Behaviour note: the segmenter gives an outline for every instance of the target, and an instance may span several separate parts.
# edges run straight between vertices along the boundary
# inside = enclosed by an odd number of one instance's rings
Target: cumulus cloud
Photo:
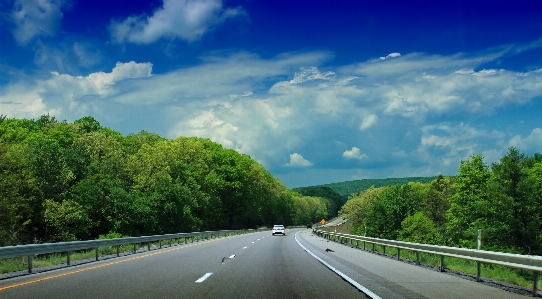
[[[446,123],[442,123],[437,125],[429,125],[421,127],[422,134],[419,152],[425,152],[428,150],[433,150],[443,157],[453,158],[457,161],[464,159],[471,155],[483,152],[487,147],[492,148],[498,147],[505,137],[505,133],[496,130],[490,131],[478,129],[463,123],[456,124]]]
[[[31,84],[0,88],[0,111],[23,113],[22,104],[33,105],[35,113],[50,111],[99,111],[104,115],[113,115],[110,107],[117,104],[123,112],[124,122],[133,115],[146,115],[152,111],[155,115],[146,119],[146,126],[167,137],[194,136],[205,137],[253,157],[273,171],[296,172],[297,168],[315,165],[326,168],[362,166],[366,169],[378,169],[380,176],[434,175],[440,173],[454,173],[460,160],[477,153],[496,157],[511,144],[521,147],[535,146],[540,129],[525,131],[492,126],[493,115],[512,105],[519,108],[526,102],[538,107],[536,101],[542,93],[542,70],[517,71],[490,68],[492,60],[501,57],[503,53],[461,54],[442,56],[413,53],[387,59],[334,67],[329,65],[330,52],[285,53],[268,59],[246,52],[230,53],[225,55],[207,54],[196,65],[153,75],[151,63],[118,63],[110,72],[96,72],[81,77],[58,72],[51,78]],[[298,153],[311,153],[311,162]],[[363,152],[351,144],[364,144]],[[353,164],[351,158],[360,161]]]
[[[181,39],[188,41],[193,41],[198,39],[208,31],[219,25],[228,19],[246,14],[242,8],[224,8],[221,0],[164,0],[163,5],[154,12],[152,16],[131,16],[123,21],[112,21],[110,25],[111,39],[118,43],[128,42],[137,43],[152,43],[162,38]]]
[[[538,128],[534,128],[531,132],[527,137],[523,138],[519,135],[515,136],[508,142],[509,146],[513,146],[523,151],[527,151],[540,152],[540,148],[542,143],[542,129]]]
[[[51,36],[55,35],[57,31],[63,16],[61,10],[66,1],[62,0],[15,0],[11,15],[11,21],[15,24],[15,28],[13,31],[13,35],[17,43],[21,46],[26,46],[29,42],[37,37],[44,36]]]
[[[308,167],[313,165],[313,163],[307,160],[301,155],[297,153],[294,153],[290,155],[290,162],[286,164],[286,166],[293,167]]]
[[[332,78],[332,77],[335,73],[330,71],[322,73],[318,68],[313,66],[314,67],[305,68],[301,68],[299,72],[296,72],[293,79],[288,82],[292,84],[297,84],[309,81],[316,80],[328,80]]]
[[[117,62],[115,66],[110,73],[100,72],[92,73],[85,77],[81,76],[74,76],[66,74],[60,74],[57,72],[52,72],[53,78],[44,82],[44,86],[49,90],[61,90],[68,91],[73,95],[73,99],[88,95],[98,95],[103,96],[110,95],[117,92],[110,87],[119,81],[127,79],[150,77],[152,69],[152,63],[138,63],[131,61],[126,63]]]
[[[347,159],[354,159],[361,160],[367,158],[367,155],[364,154],[360,152],[360,149],[356,147],[352,147],[352,149],[347,151],[343,152],[342,156]]]
[[[31,84],[21,82],[11,84],[0,89],[0,104],[2,111],[6,111],[8,115],[17,117],[34,118],[47,113],[54,115],[60,118],[65,111],[76,110],[80,110],[82,114],[87,111],[87,106],[84,102],[92,96],[103,97],[111,96],[120,91],[114,88],[115,84],[130,79],[151,77],[152,63],[137,63],[132,61],[125,63],[118,62],[111,72],[99,72],[91,73],[87,76],[74,76],[67,74],[61,74],[57,72],[51,72],[52,77],[46,80],[39,80]]]

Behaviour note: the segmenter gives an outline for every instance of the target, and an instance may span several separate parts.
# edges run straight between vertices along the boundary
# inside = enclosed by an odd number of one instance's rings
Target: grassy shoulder
[[[487,264],[481,264],[481,278],[484,278],[530,289],[532,288],[532,272],[524,270],[516,269],[497,265]],[[472,276],[476,276],[476,262],[457,258],[446,257],[444,264],[446,269]],[[420,263],[436,267],[440,266],[440,256],[431,254],[419,253],[419,259]],[[348,221],[343,224],[337,226],[327,227],[320,228],[327,231],[346,234],[350,234],[350,226]],[[397,249],[389,246],[384,247],[379,245],[374,245],[374,251],[383,254],[385,249],[386,256],[397,256]],[[400,258],[404,260],[416,261],[416,255],[414,251],[404,250],[400,250]],[[538,290],[542,290],[542,278],[539,274],[537,283]],[[366,244],[366,250],[372,250],[372,245]],[[363,247],[362,242],[359,242],[360,247]]]
[[[199,236],[195,236],[194,238],[184,238],[161,241],[163,242],[139,243],[134,244],[120,245],[119,248],[119,255],[121,256],[134,253],[134,252],[147,251],[149,247],[153,249],[170,246],[176,244],[181,244],[194,241],[198,241],[203,238]],[[33,269],[37,269],[45,267],[58,266],[67,265],[67,255],[66,251],[61,253],[56,253],[37,255],[32,257],[32,265]],[[0,259],[0,274],[4,274],[9,273],[28,270],[28,256],[22,256],[16,258]],[[88,261],[96,258],[96,249],[90,249],[88,250],[83,250],[70,252],[70,263],[74,265],[78,264],[82,261]],[[109,246],[105,247],[99,247],[98,252],[99,256],[102,257],[116,255],[117,251],[116,246]]]

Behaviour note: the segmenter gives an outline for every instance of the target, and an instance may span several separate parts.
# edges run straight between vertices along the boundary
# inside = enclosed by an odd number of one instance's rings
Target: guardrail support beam
[[[477,261],[476,264],[476,282],[480,282],[481,268],[481,263]]]
[[[95,260],[98,261],[99,259],[99,249],[97,246],[95,249]]]
[[[537,295],[537,285],[538,277],[538,273],[537,271],[533,271],[533,275],[532,275],[533,280],[532,297],[536,297]]]
[[[444,272],[444,257],[442,254],[440,257],[440,272]]]
[[[28,255],[28,273],[30,273],[31,275],[32,271],[32,255]]]
[[[71,264],[70,253],[72,252],[68,251],[67,252],[67,266],[70,266]]]

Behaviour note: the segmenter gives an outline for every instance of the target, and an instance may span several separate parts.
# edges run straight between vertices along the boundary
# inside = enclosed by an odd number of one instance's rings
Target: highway
[[[287,236],[274,236],[268,231],[185,244],[72,267],[9,279],[0,280],[0,298],[170,298],[367,298],[360,288],[377,298],[528,298],[523,296],[428,269],[400,262],[322,239],[311,234],[310,229],[287,229]]]

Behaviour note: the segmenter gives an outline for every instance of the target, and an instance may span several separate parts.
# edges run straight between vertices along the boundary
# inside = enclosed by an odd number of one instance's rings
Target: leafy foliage
[[[134,236],[202,230],[252,228],[279,223],[284,225],[305,224],[321,217],[327,217],[332,209],[331,201],[322,197],[302,196],[291,192],[258,163],[248,156],[223,147],[207,139],[182,137],[172,141],[145,131],[125,136],[111,129],[102,127],[98,121],[89,115],[72,123],[61,122],[47,114],[36,120],[14,119],[0,116],[0,246],[28,243],[85,239],[114,234]]]
[[[406,177],[404,178],[397,178],[375,179],[367,179],[350,181],[333,183],[316,186],[314,187],[329,187],[343,198],[343,204],[349,196],[357,194],[371,187],[376,187],[376,188],[388,186],[393,185],[402,185],[407,184],[411,182],[415,182],[426,183],[430,182],[436,177]]]
[[[542,204],[542,155],[537,153],[529,158],[513,147],[499,161],[489,166],[484,163],[482,155],[473,155],[468,160],[460,162],[457,176],[451,177],[439,176],[427,183],[415,182],[378,188],[374,186],[357,194],[351,195],[346,203],[338,214],[351,220],[354,233],[363,234],[366,228],[368,236],[396,239],[417,242],[476,248],[478,229],[482,231],[483,249],[526,254],[542,255]]]

